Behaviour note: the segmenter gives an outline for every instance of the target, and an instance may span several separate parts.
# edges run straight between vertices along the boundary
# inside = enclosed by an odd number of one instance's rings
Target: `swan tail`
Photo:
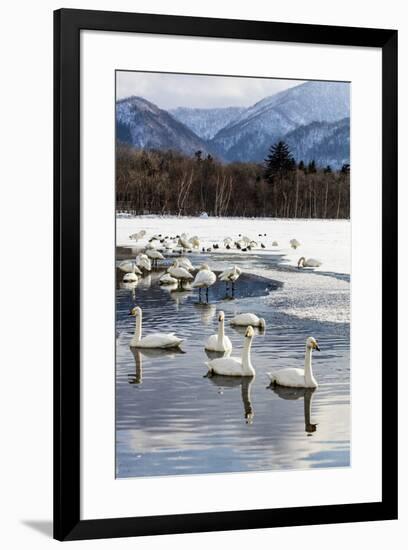
[[[214,375],[214,371],[210,364],[210,362],[205,362],[206,365],[208,370],[207,375],[208,376],[212,375],[213,373]]]
[[[276,385],[277,381],[277,377],[275,373],[271,372],[268,372],[267,374],[270,380],[270,385]]]

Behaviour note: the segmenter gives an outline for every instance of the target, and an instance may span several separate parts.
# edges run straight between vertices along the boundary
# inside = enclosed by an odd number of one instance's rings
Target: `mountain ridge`
[[[168,111],[137,95],[117,101],[116,118],[117,139],[134,147],[153,149],[174,149],[191,156],[198,150],[216,157],[222,162],[263,162],[271,145],[281,139],[287,141],[296,159],[306,161],[315,160],[318,165],[330,164],[336,169],[349,160],[350,106],[349,87],[348,83],[310,81],[266,97],[247,108],[231,107],[208,109],[179,107]]]

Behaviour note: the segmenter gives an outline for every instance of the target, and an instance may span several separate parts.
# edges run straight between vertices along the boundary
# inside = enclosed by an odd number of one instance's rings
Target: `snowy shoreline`
[[[351,254],[351,225],[349,220],[297,220],[266,218],[208,218],[168,216],[164,217],[147,215],[129,218],[117,217],[117,247],[129,247],[129,258],[147,244],[149,238],[154,234],[171,235],[186,233],[190,236],[197,235],[200,240],[200,249],[188,255],[195,265],[200,263],[202,246],[207,247],[219,242],[221,248],[210,253],[209,262],[212,268],[217,269],[225,265],[225,254],[231,255],[247,262],[248,272],[282,282],[282,289],[272,292],[266,299],[267,305],[298,318],[343,324],[350,322],[350,276]],[[266,244],[264,249],[260,247],[244,253],[237,249],[226,250],[223,244],[223,239],[228,236],[237,239],[239,234],[246,235],[250,238]],[[297,261],[302,256],[318,258],[322,261],[322,267],[313,269],[297,269]],[[146,231],[145,237],[137,242],[128,238],[132,234],[142,229]],[[289,242],[293,237],[301,241],[301,246],[295,250],[291,248]],[[265,259],[273,257],[274,262],[269,265],[259,261],[264,255]],[[278,240],[279,246],[271,246],[274,240]]]
[[[300,256],[316,258],[322,260],[322,266],[313,271],[329,272],[350,275],[351,257],[351,224],[349,220],[291,219],[263,218],[217,218],[213,217],[205,218],[196,217],[160,216],[144,215],[130,218],[117,217],[117,228],[116,245],[124,247],[138,247],[146,245],[148,238],[154,234],[173,235],[180,234],[184,232],[190,236],[197,235],[200,240],[200,247],[211,247],[215,242],[221,245],[219,250],[212,253],[227,252],[222,244],[225,237],[238,239],[238,235],[246,235],[250,238],[259,242],[259,247],[245,254],[278,254],[284,256],[284,262],[295,267]],[[131,240],[128,236],[142,229],[146,231],[145,238],[137,242]],[[295,250],[291,248],[289,242],[293,238],[300,240],[301,246]],[[233,248],[228,253],[244,254]],[[279,246],[272,246],[272,241],[277,241]],[[266,247],[260,248],[261,241]]]

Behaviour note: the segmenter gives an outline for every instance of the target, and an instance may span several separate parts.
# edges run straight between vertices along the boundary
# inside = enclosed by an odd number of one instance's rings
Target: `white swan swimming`
[[[168,348],[177,347],[181,344],[183,340],[175,336],[175,333],[152,333],[142,338],[142,311],[140,307],[136,306],[128,314],[134,316],[136,320],[134,336],[132,338],[130,345],[131,347],[144,348]]]
[[[232,350],[232,345],[229,337],[225,335],[224,328],[224,312],[220,310],[218,317],[218,333],[210,336],[207,340],[205,344],[205,349],[209,351],[225,352]]]
[[[313,374],[312,367],[312,350],[314,349],[320,351],[317,341],[313,337],[309,337],[306,341],[305,364],[304,369],[294,368],[286,368],[268,373],[272,385],[274,384],[288,387],[307,388],[317,388],[318,384]]]
[[[134,261],[130,260],[123,260],[118,266],[118,267],[122,272],[127,273],[135,273],[141,275],[142,273],[140,269],[139,269]]]
[[[216,281],[216,276],[214,272],[212,272],[207,264],[203,264],[200,269],[196,275],[194,280],[192,284],[192,288],[199,288],[199,293],[201,298],[201,289],[204,288],[206,289],[206,296],[208,302],[208,291],[209,287],[213,285]]]
[[[256,315],[252,313],[242,313],[235,316],[230,322],[231,325],[240,326],[251,326],[258,327],[265,330],[266,324],[265,319],[260,318]]]
[[[255,376],[255,370],[252,365],[250,355],[251,345],[254,334],[254,329],[250,325],[246,330],[244,341],[244,345],[241,357],[240,358],[234,357],[225,357],[213,359],[207,363],[208,369],[210,374],[215,374],[227,376]]]
[[[301,257],[298,262],[298,268],[305,267],[319,267],[323,264],[321,261],[317,259],[311,258],[306,259],[305,257]]]
[[[300,245],[301,243],[296,239],[291,239],[290,242],[290,244],[293,249],[297,249]]]

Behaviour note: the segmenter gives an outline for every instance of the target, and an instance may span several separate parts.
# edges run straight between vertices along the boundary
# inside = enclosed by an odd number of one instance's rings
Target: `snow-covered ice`
[[[191,236],[197,235],[200,240],[200,248],[210,246],[214,243],[220,244],[220,249],[213,252],[211,258],[215,263],[218,255],[228,253],[243,256],[248,260],[249,271],[284,283],[281,290],[273,292],[267,299],[270,305],[282,311],[300,318],[339,323],[349,323],[350,311],[351,230],[350,220],[301,220],[262,218],[210,218],[168,216],[164,217],[147,215],[131,218],[117,217],[117,246],[130,247],[134,248],[144,246],[152,235],[159,234],[173,236],[184,232]],[[245,253],[235,248],[226,251],[222,240],[227,237],[238,240],[240,234],[258,242],[259,247]],[[310,269],[297,269],[297,262],[301,256],[318,259],[322,262],[321,267]],[[258,265],[250,259],[263,256],[276,256],[276,263]],[[146,232],[145,238],[136,243],[128,237],[143,228]],[[289,241],[294,238],[302,244],[295,250],[290,247]],[[279,246],[272,246],[273,241],[277,241]],[[264,244],[265,248],[260,247],[260,243]]]

